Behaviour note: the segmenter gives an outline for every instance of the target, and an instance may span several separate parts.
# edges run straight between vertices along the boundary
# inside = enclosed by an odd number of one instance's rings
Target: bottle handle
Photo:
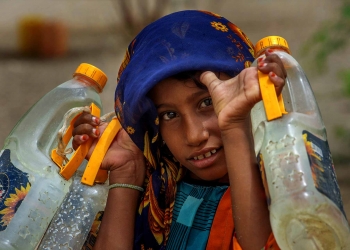
[[[79,146],[72,156],[70,160],[64,165],[65,156],[57,152],[58,148],[53,149],[51,153],[51,158],[56,164],[60,169],[60,174],[64,179],[69,180],[74,174],[81,164],[85,158],[92,144],[92,137],[86,142]],[[72,136],[73,131],[75,122],[81,114],[79,114],[72,119],[65,133],[62,137],[63,145],[67,145]],[[100,110],[93,102],[90,106],[91,114],[97,117],[100,117]]]
[[[99,169],[103,159],[109,147],[116,135],[121,129],[122,127],[118,119],[115,116],[110,122],[98,141],[96,146],[92,154],[86,167],[83,175],[81,181],[84,184],[91,186],[95,183],[104,183],[108,177],[108,173],[107,170],[101,170]]]
[[[289,113],[285,110],[282,94],[281,94],[277,97],[276,91],[274,85],[270,79],[268,74],[265,74],[258,70],[258,77],[259,81],[260,89],[265,110],[267,120],[270,121],[279,118],[284,114],[285,114]]]

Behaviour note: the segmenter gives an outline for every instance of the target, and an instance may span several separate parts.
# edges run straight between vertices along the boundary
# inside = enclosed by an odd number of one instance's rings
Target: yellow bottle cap
[[[255,57],[256,57],[260,56],[263,51],[268,48],[281,48],[290,54],[290,50],[287,42],[283,37],[277,36],[268,36],[264,38],[263,38],[257,42],[254,49],[255,53]]]
[[[106,84],[106,83],[108,79],[106,75],[103,71],[96,67],[90,64],[86,63],[81,63],[78,67],[73,75],[73,76],[78,75],[83,75],[88,77],[96,82],[99,87],[101,92]]]

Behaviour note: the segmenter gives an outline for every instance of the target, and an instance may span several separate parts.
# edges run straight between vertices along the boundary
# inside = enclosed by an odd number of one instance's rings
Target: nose
[[[189,116],[184,119],[184,124],[186,139],[186,143],[191,146],[198,146],[207,141],[209,137],[209,132],[205,125],[205,120],[200,119],[200,117],[193,116]]]

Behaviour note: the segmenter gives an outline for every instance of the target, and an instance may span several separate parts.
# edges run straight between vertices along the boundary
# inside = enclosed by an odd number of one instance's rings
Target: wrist
[[[144,192],[144,188],[139,186],[129,184],[121,183],[116,183],[109,185],[109,190],[116,188],[125,188],[135,190],[142,192]]]
[[[252,134],[252,131],[250,119],[243,119],[245,120],[235,121],[237,122],[232,122],[224,128],[221,128],[221,134],[223,138],[237,135],[238,134],[243,134],[247,136],[247,134],[250,138]]]
[[[247,149],[246,153],[248,153],[252,154],[255,159],[254,146],[254,142],[251,125],[250,120],[246,121],[248,122],[237,123],[232,125],[229,129],[223,130],[221,132],[221,136],[223,143],[225,149],[234,148]]]
[[[121,183],[138,186],[142,187],[144,183],[145,175],[145,165],[144,161],[140,162],[141,161],[130,161],[118,168],[114,169],[111,170],[109,174],[109,184]]]

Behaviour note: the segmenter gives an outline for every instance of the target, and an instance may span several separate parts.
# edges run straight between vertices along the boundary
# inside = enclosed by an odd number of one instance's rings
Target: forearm
[[[101,249],[105,250],[111,249],[115,250],[120,249],[126,250],[129,249],[133,249],[134,235],[135,216],[137,209],[138,200],[140,193],[140,191],[129,188],[114,188],[109,190],[107,202],[104,213],[96,244],[94,249]],[[137,185],[132,178],[129,180],[124,178],[122,179],[114,178],[110,176],[110,184],[119,183],[123,183]]]
[[[253,145],[249,121],[245,124],[241,124],[227,131],[223,132],[222,136],[223,140],[230,182],[236,237],[242,248],[246,250],[253,249],[261,249],[265,244],[271,232],[268,209],[259,170],[257,166]]]

